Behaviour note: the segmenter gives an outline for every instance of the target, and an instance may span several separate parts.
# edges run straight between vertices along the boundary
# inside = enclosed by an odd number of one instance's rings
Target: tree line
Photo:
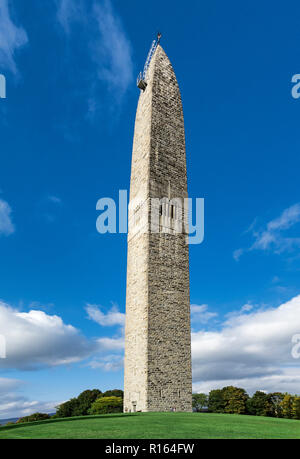
[[[227,386],[220,389],[211,390],[208,395],[203,393],[197,394],[193,394],[193,409],[196,411],[207,411],[213,413],[244,414],[259,416],[263,416],[293,419],[300,419],[300,396],[280,392],[266,393],[262,391],[256,391],[251,398],[244,389],[232,386]]]
[[[123,412],[123,391],[118,389],[109,390],[104,393],[97,389],[85,390],[80,395],[65,402],[56,407],[56,414],[51,416],[44,413],[34,413],[31,415],[19,418],[16,423],[30,422],[43,420],[79,416],[80,416],[115,413],[119,413]],[[9,424],[14,424],[10,422]]]
[[[256,391],[251,398],[244,389],[232,386],[227,386],[220,389],[211,390],[208,395],[203,393],[193,394],[193,407],[194,411],[207,411],[213,413],[244,414],[258,416],[263,416],[293,419],[300,419],[300,396],[280,392],[266,393],[262,391]],[[59,405],[56,409],[56,414],[51,416],[44,413],[35,413],[31,415],[20,418],[17,423],[29,422],[50,419],[101,414],[118,413],[123,412],[123,391],[119,389],[110,390],[103,392],[98,389],[84,391],[77,397],[71,399]]]

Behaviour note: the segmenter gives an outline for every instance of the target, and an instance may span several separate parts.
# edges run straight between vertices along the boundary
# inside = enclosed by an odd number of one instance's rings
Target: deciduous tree
[[[110,396],[112,397],[101,397],[96,400],[92,405],[90,411],[89,409],[89,414],[94,414],[92,415],[101,414],[118,413],[123,411],[123,399],[120,397]]]
[[[203,408],[208,406],[208,395],[204,393],[200,393],[198,394],[196,393],[192,395],[192,402],[193,408],[197,411],[201,411]]]

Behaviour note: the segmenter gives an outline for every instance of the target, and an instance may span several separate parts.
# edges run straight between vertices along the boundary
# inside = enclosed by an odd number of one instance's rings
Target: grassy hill
[[[135,414],[122,414],[69,418],[43,421],[13,426],[0,427],[0,439],[45,439],[50,438],[71,439],[94,438],[117,439],[193,439],[224,438],[228,439],[283,438],[300,438],[300,421],[262,417],[218,414],[192,413],[137,413]]]

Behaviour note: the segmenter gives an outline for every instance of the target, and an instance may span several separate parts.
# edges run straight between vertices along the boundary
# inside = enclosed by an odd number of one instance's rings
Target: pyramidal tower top
[[[137,81],[138,86],[141,90],[136,114],[131,175],[130,199],[142,199],[149,197],[162,199],[163,197],[174,198],[187,198],[187,181],[184,121],[181,96],[179,87],[173,67],[168,57],[160,44],[161,34],[158,34],[158,39],[153,41],[143,70],[140,74]]]
[[[138,86],[141,90],[136,115],[133,146],[131,173],[129,215],[126,306],[124,380],[124,411],[192,411],[191,345],[189,279],[189,251],[186,241],[187,227],[183,210],[183,201],[187,196],[187,179],[184,122],[180,91],[172,65],[159,43],[160,34],[151,47],[144,70],[138,79]]]

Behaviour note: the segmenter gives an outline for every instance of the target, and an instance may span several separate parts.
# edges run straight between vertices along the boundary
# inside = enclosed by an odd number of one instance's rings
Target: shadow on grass
[[[43,420],[40,421],[26,422],[10,425],[0,426],[0,434],[1,431],[13,429],[21,427],[34,426],[54,423],[63,422],[82,420],[89,420],[100,419],[132,417],[138,416],[138,413],[122,413],[118,414],[104,414],[106,415],[83,416],[63,418],[59,418]]]

